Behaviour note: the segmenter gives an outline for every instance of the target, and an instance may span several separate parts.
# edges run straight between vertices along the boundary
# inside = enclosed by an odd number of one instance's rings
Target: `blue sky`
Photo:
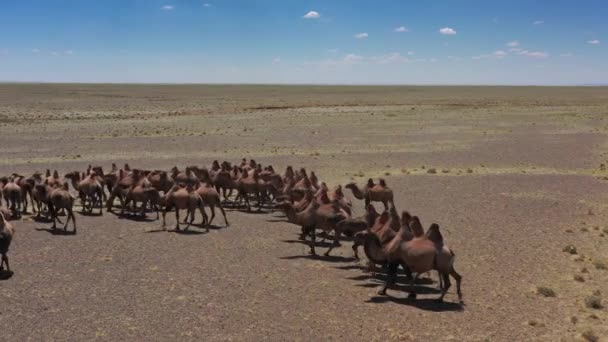
[[[608,83],[608,1],[592,0],[524,0],[492,1],[488,0],[314,1],[280,0],[275,1],[197,0],[4,0],[0,2],[0,81],[84,82],[225,83],[415,84],[575,84]]]

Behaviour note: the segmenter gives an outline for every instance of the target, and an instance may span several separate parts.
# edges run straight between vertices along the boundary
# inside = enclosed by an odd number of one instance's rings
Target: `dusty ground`
[[[229,212],[231,227],[181,234],[159,231],[159,221],[135,221],[106,214],[101,218],[78,215],[79,232],[77,236],[51,235],[48,224],[27,219],[15,223],[18,231],[10,254],[14,277],[0,282],[0,328],[2,340],[202,340],[344,340],[487,341],[566,340],[608,336],[607,310],[587,308],[585,299],[599,289],[604,306],[608,306],[608,270],[601,269],[608,261],[608,180],[601,163],[608,164],[608,88],[469,87],[349,87],[61,85],[0,85],[0,174],[57,168],[63,173],[95,163],[109,167],[111,162],[159,168],[190,164],[209,165],[213,159],[238,161],[243,155],[282,169],[289,164],[314,170],[331,185],[383,176],[396,192],[396,205],[421,217],[424,224],[439,223],[450,246],[456,251],[466,305],[459,307],[453,290],[443,305],[434,304],[436,284],[423,284],[418,301],[407,300],[402,282],[385,297],[375,296],[383,275],[372,279],[353,258],[348,241],[329,258],[309,258],[306,246],[296,241],[298,230],[279,215]],[[536,292],[539,285],[553,289],[557,297],[544,297]],[[569,243],[577,247],[577,255],[561,251]],[[362,204],[355,201],[357,215],[362,213]]]

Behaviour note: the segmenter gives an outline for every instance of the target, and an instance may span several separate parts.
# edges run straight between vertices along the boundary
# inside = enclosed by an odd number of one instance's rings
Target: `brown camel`
[[[99,182],[96,173],[92,170],[87,176],[81,175],[76,171],[66,174],[64,177],[70,180],[74,189],[78,192],[82,207],[82,211],[91,213],[97,204],[99,207],[99,214],[103,215],[103,187]]]
[[[442,244],[438,225],[431,225],[431,232],[426,236],[418,218],[414,216],[411,220],[411,234],[408,234],[404,225],[391,241],[384,246],[375,234],[367,234],[364,246],[366,253],[376,260],[387,260],[389,267],[387,279],[383,288],[378,293],[385,296],[387,288],[395,281],[398,264],[405,264],[415,275],[411,281],[409,298],[416,298],[414,284],[419,275],[434,269],[438,270],[444,283],[441,295],[437,301],[442,301],[451,284],[450,275],[456,280],[459,299],[462,303],[461,282],[461,276],[454,270],[454,253]],[[437,241],[432,241],[429,237],[433,237]]]
[[[251,195],[255,196],[257,202],[258,212],[262,210],[263,201],[264,197],[261,191],[261,186],[258,172],[255,170],[249,175],[244,174],[236,181],[236,185],[238,192],[238,197],[242,200],[244,200],[247,207],[247,211],[250,212],[251,208],[249,197]]]
[[[152,186],[159,191],[166,193],[173,187],[174,183],[170,178],[167,172],[159,170],[153,170],[147,177]]]
[[[209,206],[211,212],[211,216],[207,224],[210,226],[215,217],[215,207],[218,207],[222,214],[224,218],[225,222],[225,226],[228,227],[229,225],[226,215],[225,211],[221,203],[220,195],[210,184],[206,183],[201,183],[196,192],[201,198],[204,203]]]
[[[145,186],[141,184],[138,184],[129,189],[125,199],[125,207],[129,208],[128,207],[131,202],[133,202],[133,211],[137,210],[136,209],[136,205],[138,202],[142,202],[141,209],[141,213],[142,217],[146,217],[146,209],[149,203],[156,212],[156,219],[159,219],[159,206],[161,201],[161,197],[159,191],[155,187],[151,186]]]
[[[190,214],[191,218],[187,223],[186,231],[194,220],[194,212],[198,207],[203,217],[202,226],[206,225],[207,220],[207,216],[204,210],[204,205],[202,199],[194,190],[191,186],[183,184],[176,184],[164,197],[164,206],[162,212],[162,225],[166,230],[166,224],[165,217],[168,210],[175,208],[176,216],[176,230],[180,231],[179,218],[179,211],[183,209],[187,210],[186,219]],[[209,231],[208,227],[206,231]]]
[[[345,187],[351,190],[356,198],[360,200],[365,200],[366,207],[370,202],[381,202],[385,205],[385,210],[388,210],[388,204],[393,202],[393,192],[386,184],[385,179],[380,179],[378,184],[374,184],[373,180],[370,178],[367,183],[365,187],[359,188],[354,182],[348,183]]]
[[[58,220],[58,211],[62,209],[67,210],[67,215],[66,222],[63,228],[66,232],[70,218],[72,218],[73,226],[73,235],[77,232],[75,216],[73,212],[73,206],[75,199],[69,192],[68,184],[64,183],[62,187],[52,189],[49,195],[49,199],[48,206],[52,217],[53,223],[52,229],[56,229],[56,223]]]
[[[339,222],[336,226],[334,232],[334,239],[332,245],[326,254],[328,255],[333,248],[340,246],[339,240],[342,234],[353,239],[352,249],[354,253],[354,257],[358,260],[359,259],[358,252],[358,247],[363,245],[363,240],[359,238],[358,239],[359,233],[364,232],[370,228],[375,222],[379,214],[376,211],[372,204],[369,204],[365,214],[363,216],[356,218],[349,218]]]
[[[223,197],[226,202],[232,194],[232,192],[236,187],[236,183],[231,173],[229,166],[226,164],[222,164],[222,167],[220,171],[216,172],[212,179],[212,181],[215,186],[217,193],[222,192]]]
[[[15,217],[20,217],[21,213],[21,209],[22,203],[21,197],[22,193],[21,188],[15,181],[15,178],[11,176],[10,178],[3,177],[0,181],[2,188],[3,196],[7,203],[7,208],[9,208]]]
[[[4,266],[6,263],[6,268],[10,273],[10,267],[8,258],[7,254],[9,250],[10,245],[14,237],[15,231],[13,225],[7,221],[3,213],[0,211],[0,252],[1,256],[0,265],[0,271],[4,271]]]
[[[286,201],[282,204],[289,221],[301,226],[302,230],[300,237],[303,241],[307,235],[310,235],[310,254],[316,255],[315,249],[316,229],[320,229],[325,232],[330,232],[335,229],[336,225],[341,221],[347,218],[336,202],[322,205],[317,200],[311,200],[307,208],[301,212],[297,212],[292,204]]]

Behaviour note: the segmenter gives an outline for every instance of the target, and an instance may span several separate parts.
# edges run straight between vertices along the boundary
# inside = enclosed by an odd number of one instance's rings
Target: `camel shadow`
[[[4,270],[0,271],[0,281],[2,281],[10,279],[14,274],[14,272],[12,271],[11,271]]]
[[[271,223],[287,223],[290,222],[286,219],[267,219],[266,222]]]
[[[285,260],[306,259],[313,260],[317,260],[334,263],[341,262],[351,262],[355,259],[351,257],[333,256],[328,256],[316,254],[317,255],[312,255],[308,254],[310,255],[299,255],[283,257],[279,258]]]
[[[175,229],[166,230],[168,231],[166,232],[174,233],[182,235],[202,235],[207,234],[207,232],[195,230],[189,230],[191,229],[186,230],[183,228],[179,230]]]
[[[32,219],[34,222],[41,223],[51,223],[54,221],[50,218],[46,218],[48,217],[39,216],[41,217],[32,217]]]
[[[82,216],[91,217],[99,217],[103,216],[103,213],[95,212],[97,213],[91,212],[86,212],[78,211],[77,213]]]
[[[382,283],[386,281],[387,277],[386,273],[380,273],[376,272],[375,275],[367,274],[358,275],[358,276],[347,277],[347,279],[358,281],[376,280]],[[412,279],[404,275],[399,275],[395,278],[395,282],[399,284],[409,284]],[[421,285],[431,285],[436,282],[429,278],[418,278],[414,284]]]
[[[373,303],[380,304],[390,302],[415,307],[422,310],[436,312],[444,312],[448,311],[455,312],[460,312],[464,311],[464,304],[451,302],[440,302],[436,299],[430,298],[415,299],[411,298],[401,298],[389,296],[375,296],[366,301],[368,303]]]
[[[192,227],[194,227],[202,229],[216,230],[220,230],[221,229],[226,228],[226,227],[213,224],[214,225],[204,225],[201,223],[193,223],[189,226]]]
[[[61,236],[69,236],[76,235],[76,232],[72,230],[68,230],[66,231],[61,228],[54,229],[50,228],[34,228],[38,231],[45,231],[50,234],[52,235]]]
[[[308,241],[296,239],[290,239],[286,240],[281,240],[282,242],[287,243],[293,244],[294,243],[298,243],[309,246],[310,244],[310,242]],[[315,241],[315,242],[314,246],[317,247],[325,248],[329,248],[332,244],[331,242],[321,241]]]

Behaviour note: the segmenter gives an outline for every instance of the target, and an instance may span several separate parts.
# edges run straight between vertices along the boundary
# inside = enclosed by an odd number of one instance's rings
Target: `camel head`
[[[96,175],[102,176],[102,178],[104,174],[103,169],[101,166],[95,166],[91,169],[96,173]]]

